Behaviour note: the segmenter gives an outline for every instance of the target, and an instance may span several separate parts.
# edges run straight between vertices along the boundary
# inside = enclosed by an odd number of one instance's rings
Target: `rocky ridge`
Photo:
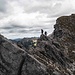
[[[26,43],[27,41],[24,39],[23,38],[21,42],[21,40],[16,43],[14,43],[6,38],[4,36],[0,35],[0,75],[75,75],[75,67],[74,69],[75,63],[74,65],[75,61],[75,15],[73,14],[69,16],[64,16],[60,17],[56,20],[56,24],[54,26],[54,31],[51,35],[47,36],[43,34],[41,34],[41,35],[37,40],[36,38],[37,42],[36,41],[37,45],[34,47],[35,46],[31,44],[32,40],[29,41],[28,44]],[[30,45],[31,45],[33,46],[27,46]],[[26,44],[27,44],[26,46],[25,44]]]

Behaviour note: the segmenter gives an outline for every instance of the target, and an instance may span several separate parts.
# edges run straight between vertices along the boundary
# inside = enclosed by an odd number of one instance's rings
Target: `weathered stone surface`
[[[25,52],[21,49],[15,45],[13,44],[8,40],[2,36],[0,34],[0,75],[18,75],[20,71],[19,69],[21,66],[21,64],[24,59],[24,57],[23,57]]]
[[[54,27],[55,29],[53,33],[54,34],[52,34],[49,36],[48,37],[42,34],[38,40],[38,42],[37,46],[34,50],[33,49],[31,53],[33,53],[36,59],[37,58],[40,62],[44,63],[48,68],[48,64],[49,66],[51,62],[52,63],[51,65],[55,65],[58,69],[61,68],[60,71],[60,75],[65,75],[63,74],[69,75],[68,74],[72,75],[74,73],[71,71],[73,67],[71,65],[75,62],[73,62],[75,59],[75,39],[74,41],[75,37],[75,15],[73,14],[69,16],[65,16],[59,17],[56,21],[56,23]],[[53,73],[54,73],[58,72],[55,70],[56,72],[53,71]],[[50,65],[50,69],[52,69],[52,68]],[[64,70],[64,74],[63,71],[62,70]],[[75,70],[74,68],[73,70]]]
[[[15,44],[14,44],[7,39],[1,35],[0,36],[0,75],[48,75],[48,73],[47,73],[45,65],[41,63],[35,58],[26,52],[22,49],[20,48]]]
[[[35,57],[29,54],[25,57],[25,59],[21,72],[22,70],[21,75],[49,75],[49,72],[48,74],[47,69],[45,65],[37,60],[38,59],[34,58]]]
[[[55,28],[53,36],[53,42],[59,42],[57,43],[61,46],[59,47],[62,48],[64,53],[70,57],[71,59],[75,60],[75,55],[74,57],[75,51],[74,53],[75,49],[75,14],[73,14],[69,16],[63,16],[57,19],[56,22],[55,26],[53,27]]]
[[[49,40],[44,40],[40,41],[42,39],[39,39],[39,43],[38,44],[35,50],[34,51],[34,57],[47,66],[49,74],[50,74],[49,69],[51,72],[51,74],[53,74],[57,72],[58,72],[58,73],[55,75],[58,75],[58,74],[59,73],[59,75],[65,75],[66,73],[66,75],[71,74],[67,69],[70,69],[70,65],[68,65],[72,63],[72,61],[66,56],[65,55],[61,50],[61,48],[59,48],[56,46],[55,45],[54,43],[53,45],[53,41],[49,39],[48,38],[48,37],[46,38]],[[57,43],[56,45],[58,45]]]

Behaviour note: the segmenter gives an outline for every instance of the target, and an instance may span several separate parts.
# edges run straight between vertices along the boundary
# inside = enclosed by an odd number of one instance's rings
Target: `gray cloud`
[[[6,0],[0,0],[0,12],[5,12],[6,10]]]
[[[49,33],[52,33],[53,29],[53,26],[55,23],[56,18],[63,15],[68,15],[75,12],[75,3],[74,5],[75,1],[73,0],[0,0],[0,33],[4,35],[9,38],[21,37],[28,36],[38,36],[40,33],[40,29],[44,29],[45,30]]]
[[[0,27],[0,29],[4,29],[9,30],[14,29],[25,28],[21,26],[11,25],[10,26],[2,27]]]

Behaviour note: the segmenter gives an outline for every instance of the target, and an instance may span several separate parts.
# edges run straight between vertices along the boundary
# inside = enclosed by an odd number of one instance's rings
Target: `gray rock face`
[[[7,39],[1,35],[0,36],[0,75],[36,75],[34,74],[39,75],[47,75],[45,74],[49,75],[45,72],[47,72],[46,70],[46,66],[45,68],[44,65],[40,63],[37,59],[27,53],[22,49],[17,46],[16,44],[12,44],[12,42],[11,42]]]
[[[22,71],[21,75],[49,75],[49,72],[48,74],[46,66],[42,63],[40,62],[35,58],[31,55],[27,55],[25,58],[24,65],[23,63]]]
[[[73,69],[71,65],[71,64],[75,63],[72,61],[75,61],[75,39],[74,41],[75,35],[75,15],[73,14],[69,16],[65,16],[59,17],[56,21],[56,23],[54,27],[55,29],[52,35],[48,36],[48,37],[42,34],[38,40],[38,42],[37,46],[34,50],[34,52],[32,49],[32,52],[35,57],[36,58],[41,62],[45,64],[47,67],[48,69],[49,67],[48,71],[50,68],[52,72],[51,74],[58,72],[60,75],[66,75],[64,74],[69,75],[69,74],[72,75],[73,73]],[[53,69],[54,65],[55,67],[53,71]],[[51,63],[51,67],[50,65]]]
[[[23,57],[25,53],[25,52],[15,45],[13,44],[8,40],[0,35],[0,41],[1,39],[0,44],[0,75],[18,75],[19,73],[19,69],[21,66],[21,64],[24,59],[24,57]]]
[[[58,44],[57,43],[53,44],[53,40],[49,40],[51,39],[47,37],[48,40],[43,41],[45,40],[40,41],[42,39],[39,39],[39,43],[38,44],[35,50],[34,51],[33,56],[34,54],[34,57],[44,64],[45,64],[48,70],[49,74],[50,74],[54,75],[52,74],[58,75],[58,74],[61,75],[68,75],[73,73],[69,72],[70,68],[70,64],[72,64],[72,61],[68,58],[70,57],[65,56],[65,55],[61,50],[60,45],[58,49]],[[42,38],[43,38],[43,37],[42,36]],[[55,45],[56,45],[56,46],[55,47]],[[56,73],[57,74],[55,74],[55,73]]]
[[[55,41],[59,43],[60,47],[62,48],[64,53],[70,57],[71,59],[75,60],[75,51],[74,53],[75,49],[75,14],[73,14],[69,16],[63,16],[57,19],[56,22],[55,26],[53,27],[55,28],[53,37],[54,43]]]

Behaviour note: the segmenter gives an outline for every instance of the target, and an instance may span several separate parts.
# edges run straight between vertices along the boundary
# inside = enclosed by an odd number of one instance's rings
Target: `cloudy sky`
[[[40,29],[43,29],[49,33],[47,34],[51,34],[53,30],[53,27],[56,21],[57,17],[65,15],[69,15],[73,13],[75,13],[75,0],[0,0],[0,34],[2,34],[8,38],[13,38],[11,39],[17,38],[30,37],[39,36],[40,34]]]

